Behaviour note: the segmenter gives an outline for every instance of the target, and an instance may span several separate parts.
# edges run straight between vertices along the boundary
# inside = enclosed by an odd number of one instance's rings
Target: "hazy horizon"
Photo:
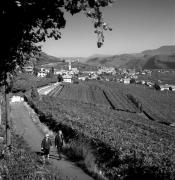
[[[67,13],[65,14],[66,22],[66,28],[61,30],[62,34],[62,38],[56,41],[52,39],[47,40],[43,45],[42,51],[50,55],[57,57],[87,57],[91,56],[95,54],[110,55],[120,54],[135,53],[139,53],[142,51],[149,49],[156,49],[162,46],[171,45],[175,45],[175,0],[132,0],[117,0],[113,7],[109,7],[103,8],[104,19],[113,27],[113,31],[109,32],[105,32],[105,40],[104,44],[101,48],[97,48],[96,44],[97,40],[96,34],[94,32],[93,24],[81,13],[73,16]]]

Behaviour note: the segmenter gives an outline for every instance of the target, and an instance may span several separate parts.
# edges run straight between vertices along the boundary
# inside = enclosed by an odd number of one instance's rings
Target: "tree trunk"
[[[5,122],[6,134],[6,144],[7,148],[10,148],[11,144],[11,140],[10,127],[10,122],[9,118],[10,116],[9,101],[9,93],[7,91],[7,85],[5,85],[5,120],[6,124]]]
[[[2,125],[2,114],[1,107],[2,105],[1,100],[1,96],[0,98],[0,125]]]

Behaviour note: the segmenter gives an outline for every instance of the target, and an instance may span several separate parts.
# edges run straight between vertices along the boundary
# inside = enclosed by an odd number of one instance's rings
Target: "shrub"
[[[132,95],[131,94],[127,94],[128,99],[138,108],[139,112],[143,112],[143,110],[142,103]]]
[[[34,100],[39,100],[39,94],[36,88],[37,87],[32,87],[31,94],[31,98]]]

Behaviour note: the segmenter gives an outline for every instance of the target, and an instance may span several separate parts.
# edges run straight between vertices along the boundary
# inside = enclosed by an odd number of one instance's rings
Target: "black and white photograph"
[[[0,40],[1,44],[0,53],[0,180],[175,180],[175,0],[0,0]]]

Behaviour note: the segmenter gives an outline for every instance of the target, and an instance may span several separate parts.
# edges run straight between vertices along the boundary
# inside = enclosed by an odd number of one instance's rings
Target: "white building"
[[[80,71],[76,68],[71,68],[72,73],[74,74],[78,74],[79,72]]]
[[[123,78],[123,83],[126,84],[130,84],[130,78],[125,78],[124,80]]]
[[[68,68],[70,72],[72,68],[71,65],[71,61],[67,62],[69,63]]]
[[[44,77],[48,74],[47,73],[43,72],[38,72],[37,77]]]
[[[88,78],[85,76],[81,76],[83,77],[78,77],[78,80],[80,80],[84,81]]]
[[[56,69],[54,71],[55,76],[56,75],[61,74],[59,75],[68,74],[68,71],[63,69],[60,70]]]
[[[107,73],[112,74],[116,74],[116,71],[114,67],[103,67],[97,70],[99,71],[97,72],[98,74]]]
[[[71,76],[67,74],[68,75],[64,75],[63,78],[63,82],[72,83],[72,76]]]
[[[41,68],[40,71],[39,71],[37,76],[40,77],[45,77],[47,74],[47,72],[48,74],[50,69],[46,68]]]
[[[160,88],[161,91],[168,90],[172,89],[172,91],[175,91],[175,85],[172,85],[166,84],[164,85],[160,85],[159,84]]]

